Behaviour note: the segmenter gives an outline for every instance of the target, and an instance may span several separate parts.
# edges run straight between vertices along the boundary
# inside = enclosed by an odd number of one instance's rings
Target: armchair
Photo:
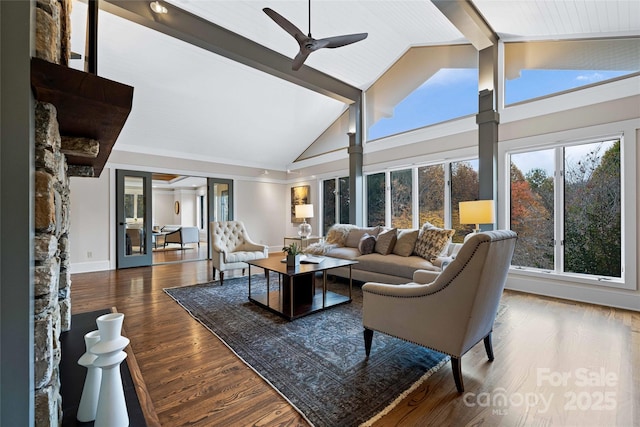
[[[464,391],[461,368],[461,356],[483,339],[489,362],[494,360],[491,338],[491,333],[513,254],[517,237],[515,232],[506,229],[475,234],[463,245],[457,256],[443,272],[437,273],[419,270],[414,273],[414,282],[403,285],[394,285],[375,283],[363,284],[363,324],[366,356],[370,355],[374,330],[450,355],[455,384],[459,394]],[[430,283],[415,283],[419,280]]]
[[[268,257],[268,246],[257,244],[252,241],[248,235],[243,223],[239,221],[217,221],[210,223],[210,231],[211,253],[213,264],[213,279],[215,280],[216,268],[219,272],[221,285],[223,284],[224,274],[225,270],[243,269],[243,275],[247,265],[245,261],[260,259]]]

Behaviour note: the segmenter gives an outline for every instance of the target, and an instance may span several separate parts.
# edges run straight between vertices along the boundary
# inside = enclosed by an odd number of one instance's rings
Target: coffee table
[[[325,256],[320,264],[303,264],[293,267],[289,267],[277,257],[248,261],[249,267],[249,300],[258,305],[291,320],[322,310],[352,301],[352,288],[351,267],[358,262]],[[327,271],[331,269],[345,266],[349,266],[349,296],[343,295],[327,290]],[[279,274],[279,285],[277,290],[271,291],[269,274],[266,274],[266,292],[258,294],[252,293],[251,266],[263,268],[266,273],[273,271]],[[322,294],[315,294],[315,277],[317,272],[322,272]]]

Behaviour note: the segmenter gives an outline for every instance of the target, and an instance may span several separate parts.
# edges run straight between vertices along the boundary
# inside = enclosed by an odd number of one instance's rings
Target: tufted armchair
[[[243,269],[243,274],[247,265],[245,261],[260,259],[268,257],[268,246],[257,244],[252,241],[248,235],[243,223],[239,221],[217,221],[210,223],[210,235],[211,249],[213,265],[213,279],[215,279],[216,269],[220,271],[220,281],[222,286],[224,277],[224,270]]]
[[[483,339],[489,362],[494,360],[491,338],[491,333],[513,254],[517,237],[515,232],[506,229],[475,234],[461,248],[458,255],[442,273],[418,270],[414,274],[414,282],[403,285],[394,285],[375,283],[363,284],[363,318],[366,357],[370,354],[374,330],[450,355],[455,384],[459,393],[464,391],[460,361],[462,356],[476,344]]]

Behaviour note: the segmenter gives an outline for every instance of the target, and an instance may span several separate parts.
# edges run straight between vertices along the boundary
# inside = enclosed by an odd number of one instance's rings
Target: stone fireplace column
[[[35,159],[36,173],[35,177],[34,300],[35,420],[37,426],[59,426],[62,420],[62,405],[60,391],[59,363],[61,358],[59,337],[61,332],[69,330],[71,317],[70,294],[69,248],[68,239],[70,211],[69,184],[65,155],[61,151],[61,141],[55,107],[50,104],[35,102]],[[69,26],[70,0],[36,0],[36,56],[57,64],[67,65],[69,56]]]

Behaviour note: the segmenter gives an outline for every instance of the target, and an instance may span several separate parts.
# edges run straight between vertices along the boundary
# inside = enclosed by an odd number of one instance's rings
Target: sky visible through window
[[[478,103],[478,69],[441,69],[396,106],[392,117],[383,118],[368,128],[368,141],[385,137],[477,113]],[[522,70],[520,78],[505,81],[505,104],[507,105],[572,89],[630,74],[639,71],[607,70]]]

